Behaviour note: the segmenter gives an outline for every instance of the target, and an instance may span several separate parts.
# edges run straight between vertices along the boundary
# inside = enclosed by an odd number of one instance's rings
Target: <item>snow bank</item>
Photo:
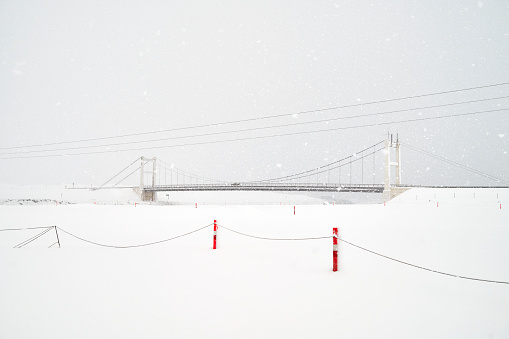
[[[332,272],[332,240],[291,241],[259,240],[227,231],[222,225],[243,233],[272,238],[330,236],[333,227],[339,227],[341,238],[377,252],[418,265],[449,273],[493,280],[509,281],[509,226],[506,204],[509,190],[487,190],[454,204],[437,205],[430,197],[415,200],[415,192],[409,191],[388,205],[298,205],[293,216],[293,206],[172,206],[126,205],[122,206],[83,204],[70,205],[0,206],[0,222],[3,228],[57,225],[68,232],[94,242],[113,245],[134,245],[170,238],[209,224],[215,219],[219,221],[218,250],[212,250],[212,227],[174,240],[151,246],[128,249],[103,248],[79,240],[59,231],[62,248],[45,249],[56,240],[53,230],[21,249],[11,249],[14,245],[37,234],[40,230],[0,232],[0,296],[1,338],[31,337],[74,338],[107,337],[138,338],[180,337],[305,338],[406,338],[505,338],[509,336],[509,285],[486,283],[445,276],[403,265],[341,243],[339,272]],[[441,190],[437,197],[453,195],[453,191]],[[503,208],[493,198],[498,192]]]

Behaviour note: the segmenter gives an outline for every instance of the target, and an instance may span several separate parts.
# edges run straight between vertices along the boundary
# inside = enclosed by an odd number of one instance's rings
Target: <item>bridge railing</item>
[[[305,188],[307,187],[312,188],[322,187],[325,188],[341,188],[345,187],[352,188],[371,188],[375,187],[378,188],[383,187],[383,184],[348,184],[314,183],[264,183],[234,182],[235,183],[215,184],[174,184],[168,185],[144,186],[144,190],[162,190],[166,188],[188,188],[193,187],[197,188],[200,187],[209,188],[220,187],[225,188],[229,187],[234,188],[247,187],[277,187],[282,188],[286,187]]]

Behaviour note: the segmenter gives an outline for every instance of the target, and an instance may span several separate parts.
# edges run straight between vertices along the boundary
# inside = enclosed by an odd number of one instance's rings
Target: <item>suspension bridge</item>
[[[322,192],[346,192],[369,193],[383,193],[383,201],[388,201],[413,187],[424,187],[413,185],[403,185],[402,180],[401,143],[397,137],[395,141],[392,135],[388,135],[387,139],[365,148],[349,156],[322,166],[297,173],[258,181],[230,182],[208,178],[187,172],[177,168],[160,159],[141,157],[134,161],[100,186],[91,189],[133,188],[140,196],[143,201],[156,201],[157,192],[236,191],[255,191]],[[119,186],[127,179],[139,172],[139,185],[133,186]],[[473,169],[464,165],[463,168],[501,183],[509,184],[508,182]],[[408,145],[408,147],[436,158],[433,154]],[[463,166],[447,159],[440,159],[457,166]],[[381,168],[383,175],[377,175]],[[377,161],[381,154],[383,159]],[[109,185],[116,180],[115,184]]]

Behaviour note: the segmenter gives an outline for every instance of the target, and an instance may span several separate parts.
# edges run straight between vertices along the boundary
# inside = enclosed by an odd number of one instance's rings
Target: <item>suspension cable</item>
[[[509,185],[509,181],[494,176],[471,167],[446,158],[432,153],[428,151],[420,149],[414,146],[405,143],[401,143],[412,150],[419,152],[428,156],[455,166],[466,170],[478,175],[485,177],[494,181],[501,182]]]
[[[131,163],[125,168],[123,169],[108,180],[97,188],[98,189],[100,189],[111,181],[116,177],[126,170],[141,158],[139,157]]]

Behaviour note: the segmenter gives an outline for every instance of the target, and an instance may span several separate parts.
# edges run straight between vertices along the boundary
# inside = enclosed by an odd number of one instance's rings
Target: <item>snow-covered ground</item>
[[[289,238],[330,236],[334,227],[339,227],[340,238],[379,253],[434,270],[470,277],[509,282],[509,189],[414,189],[386,204],[327,205],[297,204],[295,216],[292,205],[247,205],[201,204],[173,205],[123,204],[137,199],[125,190],[116,197],[108,193],[73,190],[75,197],[15,194],[2,188],[0,199],[55,199],[79,204],[0,205],[1,229],[58,225],[61,246],[48,247],[56,241],[54,229],[19,250],[11,248],[43,230],[0,231],[0,298],[0,338],[206,338],[509,338],[509,285],[476,281],[441,275],[394,262],[340,242],[340,264],[338,272],[332,272],[332,239],[293,241],[261,240],[233,233],[222,226],[248,234],[264,237]],[[212,250],[212,227],[208,227],[183,237],[150,246],[125,249],[100,247],[72,237],[64,231],[97,243],[122,246],[141,244],[167,239],[211,224],[215,218],[219,222],[218,249]],[[230,195],[231,200],[253,200],[253,195]],[[273,196],[272,201],[277,201],[282,196]]]

